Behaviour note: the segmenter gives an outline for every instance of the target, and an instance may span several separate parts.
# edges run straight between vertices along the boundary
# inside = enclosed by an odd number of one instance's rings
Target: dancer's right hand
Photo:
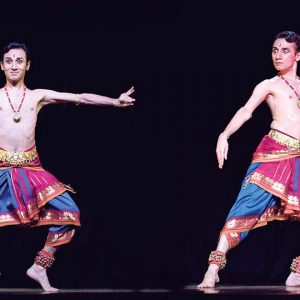
[[[219,136],[217,143],[216,150],[217,159],[218,163],[218,167],[221,169],[223,168],[224,160],[224,159],[227,160],[227,156],[229,147],[228,142],[228,138],[226,134],[225,133],[221,133]]]

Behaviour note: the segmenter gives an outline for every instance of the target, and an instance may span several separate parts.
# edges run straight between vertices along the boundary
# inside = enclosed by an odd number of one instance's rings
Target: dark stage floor
[[[203,291],[198,291],[193,284],[182,289],[174,290],[176,289],[102,289],[62,289],[57,293],[47,293],[37,289],[11,289],[0,289],[0,299],[69,299],[82,299],[86,300],[93,299],[110,299],[119,300],[152,299],[176,299],[180,300],[189,299],[262,299],[282,299],[288,297],[300,297],[300,287],[294,288],[290,288],[283,286],[219,286],[215,288],[204,289]]]

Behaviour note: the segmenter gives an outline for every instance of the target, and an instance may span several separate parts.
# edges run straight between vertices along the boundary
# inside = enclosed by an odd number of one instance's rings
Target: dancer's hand
[[[225,133],[221,133],[219,136],[217,143],[216,150],[217,159],[218,163],[218,167],[221,169],[223,168],[224,160],[224,159],[227,160],[227,156],[229,147],[228,142],[228,138],[226,134]]]
[[[117,100],[115,106],[118,107],[126,107],[134,105],[135,99],[129,96],[133,93],[134,93],[134,87],[132,87],[126,92],[121,94],[119,98]]]

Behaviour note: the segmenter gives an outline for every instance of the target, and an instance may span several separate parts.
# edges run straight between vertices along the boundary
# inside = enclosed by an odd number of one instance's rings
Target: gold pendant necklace
[[[20,104],[17,110],[13,107],[9,94],[8,95],[7,85],[4,86],[4,87],[8,100],[13,111],[14,112],[13,117],[14,122],[18,123],[19,121],[20,123],[21,117],[20,110],[22,106],[26,93],[26,87],[24,84],[24,89],[22,99]]]
[[[299,95],[293,86],[288,82],[286,78],[285,78],[281,75],[278,76],[283,80],[284,80],[284,81],[293,91],[297,97],[297,105],[300,110],[300,97]]]

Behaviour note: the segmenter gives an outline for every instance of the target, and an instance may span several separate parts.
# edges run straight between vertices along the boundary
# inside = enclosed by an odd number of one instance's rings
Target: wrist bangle
[[[220,135],[225,135],[225,136],[228,140],[229,136],[224,132],[220,133]]]
[[[78,96],[76,103],[75,101],[75,105],[80,105],[81,102],[79,94],[77,94],[77,98]]]
[[[114,99],[113,103],[114,107],[118,107],[121,105],[118,104],[119,98],[115,99]]]

